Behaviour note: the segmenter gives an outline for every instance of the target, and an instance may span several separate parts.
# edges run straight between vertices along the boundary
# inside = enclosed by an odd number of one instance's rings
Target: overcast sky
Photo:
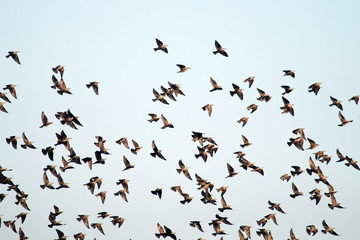
[[[3,172],[28,195],[27,202],[30,212],[16,203],[16,192],[7,190],[7,185],[0,185],[0,193],[8,194],[0,204],[1,221],[16,220],[15,216],[22,212],[28,212],[25,222],[16,221],[16,230],[20,227],[30,239],[57,239],[56,229],[63,231],[71,239],[78,232],[86,233],[86,239],[156,239],[157,223],[168,226],[179,239],[221,239],[212,235],[214,229],[208,225],[219,214],[227,217],[233,225],[220,224],[225,233],[224,239],[238,239],[239,225],[252,225],[252,239],[263,239],[254,232],[261,227],[255,223],[269,213],[276,213],[278,226],[270,220],[263,228],[271,230],[274,239],[288,239],[291,227],[298,239],[354,239],[357,235],[360,194],[359,194],[360,171],[337,161],[336,149],[357,161],[360,157],[358,140],[360,121],[359,105],[347,100],[360,93],[358,76],[360,48],[359,1],[212,1],[88,1],[9,1],[0,4],[1,48],[0,69],[1,89],[8,84],[16,84],[17,100],[5,89],[11,102],[3,104],[8,113],[0,112],[0,138],[1,166],[13,170]],[[62,166],[61,157],[69,159],[67,150],[61,145],[55,147],[53,163],[40,150],[57,143],[56,133],[63,131],[71,138],[70,144],[81,158],[90,157],[95,159],[97,136],[102,137],[109,152],[104,165],[96,164],[91,171],[86,164],[78,165],[64,173],[58,169]],[[316,177],[305,172],[283,183],[279,177],[293,170],[290,166],[308,167],[309,156],[320,167],[337,192],[335,198],[345,208],[332,210],[327,206],[331,199],[323,196],[318,206],[311,200],[309,192],[316,188],[328,193],[327,185],[313,181]],[[195,173],[214,184],[215,188],[229,186],[224,197],[232,209],[220,213],[221,196],[215,189],[211,192],[218,205],[204,204],[200,201],[202,197],[195,180]],[[192,131],[202,132],[207,137],[213,137],[219,150],[205,162],[201,158],[195,159],[200,143],[191,141]],[[43,182],[43,169],[48,165],[54,165],[70,188],[57,190],[41,189]],[[161,86],[168,88],[168,81],[180,84],[185,96],[179,95],[174,102],[168,98],[169,106],[153,100],[153,89],[161,93]],[[297,128],[305,128],[305,135],[320,144],[316,149],[301,151],[285,143],[290,139],[298,137],[291,132]],[[63,65],[65,70],[63,78],[73,95],[60,95],[52,87],[52,74],[60,80],[60,76],[51,70],[58,65]],[[60,123],[55,114],[70,109],[83,125],[76,130]],[[264,176],[241,168],[234,152],[243,150],[245,158],[264,170]],[[281,114],[283,84],[295,88],[290,94],[284,95],[294,106],[295,115]],[[126,136],[130,146],[132,138],[143,147],[136,156],[123,146],[114,142]],[[79,214],[89,215],[89,223],[103,223],[104,235],[95,229],[88,229],[76,219]],[[99,219],[96,214],[103,211],[126,219],[120,228],[112,226],[109,218]],[[331,104],[330,96],[342,100],[344,118],[354,121],[340,128],[339,109]],[[163,114],[175,127],[162,129],[162,121],[148,123],[148,113]],[[50,228],[48,218],[54,204],[64,212],[55,219],[66,225]],[[128,202],[113,194],[123,188],[115,183],[120,179],[129,179]],[[92,195],[85,185],[95,175],[103,179],[103,185]],[[191,203],[181,204],[182,196],[169,188],[180,184],[183,191],[193,197]],[[0,239],[19,239],[18,235],[1,223]],[[180,158],[188,166],[192,181],[176,172]],[[321,150],[332,157],[328,165],[315,160],[314,153]],[[233,82],[243,89],[244,99],[229,96]],[[341,236],[320,233],[323,219]],[[215,39],[225,48],[229,56],[213,55]],[[153,139],[167,161],[151,157]],[[21,149],[23,131],[37,149]],[[156,46],[156,37],[168,46],[168,54],[153,50]],[[257,87],[273,97],[269,102],[259,102]],[[292,182],[305,194],[294,199],[290,198]],[[268,200],[281,204],[284,214],[268,209]],[[308,87],[315,82],[323,82],[318,95],[308,92]],[[306,225],[314,225],[320,230],[313,238],[306,234]],[[19,51],[20,65],[6,56],[8,51]],[[92,81],[99,82],[99,96],[85,86]],[[43,110],[53,124],[42,129],[41,114]],[[5,139],[11,136],[20,137],[16,151]],[[149,192],[159,187],[164,190],[161,201]],[[210,76],[224,89],[211,92]],[[204,233],[188,225],[193,220],[200,220]],[[124,172],[123,155],[136,167]],[[239,173],[228,179],[227,162]],[[214,104],[211,116],[200,108],[207,104]],[[107,195],[104,205],[95,194],[107,190]],[[259,105],[258,110],[252,114],[245,108],[253,103]],[[246,136],[252,145],[242,149],[242,135]],[[251,88],[243,80],[254,75],[256,80]],[[296,77],[283,76],[283,70],[295,70]],[[244,128],[236,121],[243,117],[250,117]],[[180,74],[176,63],[192,68]],[[57,187],[57,179],[48,172],[49,179]],[[304,149],[310,145],[305,140]]]

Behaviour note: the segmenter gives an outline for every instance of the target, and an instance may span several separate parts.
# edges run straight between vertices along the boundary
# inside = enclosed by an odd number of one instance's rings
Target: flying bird
[[[241,88],[237,85],[233,83],[232,84],[232,85],[234,89],[234,91],[230,91],[230,95],[233,96],[236,94],[242,101],[243,99],[243,92],[241,92],[245,89],[239,89]]]
[[[86,84],[87,88],[88,88],[92,87],[94,92],[95,92],[96,96],[97,95],[99,94],[98,90],[98,86],[99,82],[91,82],[88,84]]]
[[[341,122],[342,123],[337,126],[344,126],[349,123],[354,121],[352,120],[346,120],[346,119],[341,113],[341,111],[339,111],[339,118]]]
[[[336,106],[337,106],[342,112],[343,108],[341,104],[342,101],[338,100],[335,98],[331,96],[330,97],[330,98],[332,102],[333,103],[329,104],[330,107],[335,105]]]
[[[254,112],[258,109],[258,105],[254,104],[252,104],[248,106],[247,109],[249,112],[251,110],[250,114]]]
[[[122,137],[124,138],[121,138],[115,142],[120,145],[123,144],[125,148],[129,149],[129,147],[128,142],[126,137]]]
[[[151,193],[158,196],[160,200],[162,196],[162,188],[156,188],[156,189],[151,191]]]
[[[285,85],[280,86],[283,88],[285,92],[282,93],[282,95],[288,94],[292,92],[295,88],[290,88],[292,87]]]
[[[7,56],[5,57],[7,58],[12,57],[12,58],[16,63],[21,64],[18,56],[19,51],[9,51]]]
[[[290,194],[290,197],[295,198],[295,197],[303,195],[303,192],[300,192],[294,183],[292,183],[292,189],[294,194]]]
[[[17,99],[17,96],[15,88],[17,85],[13,84],[9,84],[5,86],[6,87],[2,89],[5,90],[9,90],[10,94],[16,99]]]
[[[249,83],[249,87],[250,89],[252,85],[254,81],[254,79],[256,77],[248,77],[248,78],[244,80],[244,82],[248,82]]]
[[[128,170],[135,167],[135,166],[130,164],[129,160],[125,157],[125,154],[123,157],[123,160],[125,167],[123,170],[123,171]]]
[[[132,140],[132,142],[134,146],[134,148],[130,149],[132,153],[136,155],[139,150],[142,149],[142,145],[141,148],[138,143],[136,141]]]
[[[357,105],[359,101],[360,95],[357,95],[352,97],[347,101],[351,102],[349,101],[354,101],[356,105]]]
[[[217,41],[216,39],[215,42],[216,51],[213,51],[214,56],[215,55],[218,53],[219,53],[224,56],[227,57],[228,57],[228,55],[226,51],[225,52],[226,48],[223,48]]]
[[[251,145],[252,143],[249,142],[247,138],[243,135],[242,136],[242,137],[244,144],[239,145],[243,148]]]
[[[284,97],[282,97],[282,98],[284,105],[284,106],[279,108],[284,111],[281,113],[290,113],[293,117],[294,115],[294,110],[292,106],[295,104],[290,104],[290,102]]]
[[[57,66],[53,68],[52,69],[55,74],[58,74],[56,73],[60,72],[61,79],[63,77],[64,71],[64,66],[60,65]]]
[[[36,147],[31,143],[33,142],[29,141],[25,134],[25,132],[23,132],[22,137],[24,144],[21,145],[22,148],[25,149],[28,147],[32,149],[36,149]]]
[[[283,70],[284,74],[283,76],[292,76],[290,77],[295,78],[295,71],[291,70]]]
[[[321,82],[317,82],[313,84],[308,87],[308,92],[314,92],[315,95],[317,95],[321,87],[320,85],[322,84]]]
[[[9,144],[11,143],[14,149],[17,149],[17,139],[19,139],[19,137],[13,136],[8,137],[10,138],[6,138],[6,142]]]
[[[228,163],[227,162],[227,167],[229,175],[225,178],[232,177],[233,177],[237,175],[238,173],[239,172],[235,172],[233,167]]]
[[[163,42],[156,38],[156,42],[158,47],[156,48],[154,48],[154,50],[155,52],[159,50],[161,50],[166,53],[168,53],[167,45],[164,45]]]
[[[202,107],[203,111],[207,110],[208,112],[209,117],[211,117],[212,110],[213,104],[208,104]]]
[[[176,170],[180,175],[181,171],[189,180],[193,180],[192,179],[190,175],[188,170],[190,167],[185,166],[182,161],[183,160],[179,160],[178,164],[180,168],[181,169],[176,169]]]
[[[148,120],[150,123],[153,122],[157,122],[160,118],[155,114],[151,113],[147,114],[152,118]]]
[[[39,127],[42,128],[50,125],[54,122],[49,122],[47,117],[43,111],[41,114],[41,119],[43,124]]]
[[[9,103],[11,103],[11,102],[6,96],[7,93],[4,93],[0,92],[0,98],[1,98],[5,101]]]
[[[177,64],[177,65],[180,69],[181,70],[177,72],[180,73],[182,73],[192,68],[188,67],[186,67],[186,66],[181,64]]]
[[[165,115],[161,114],[161,119],[163,123],[163,127],[162,125],[161,129],[170,128],[174,128],[173,124],[168,122],[168,120],[163,116]]]
[[[213,89],[210,90],[210,92],[212,92],[218,90],[222,90],[222,86],[219,86],[215,80],[211,77],[210,78],[210,82],[213,88]]]
[[[335,232],[333,227],[329,227],[327,223],[326,223],[324,219],[322,222],[322,224],[324,228],[325,229],[320,231],[324,233],[324,234],[329,233],[335,236],[340,236]]]
[[[242,117],[241,119],[237,121],[240,125],[242,122],[242,126],[243,128],[248,121],[248,117]]]
[[[156,158],[156,156],[164,160],[166,160],[164,156],[161,154],[161,150],[158,149],[154,141],[153,139],[152,144],[153,153],[150,153],[151,156],[155,158]]]

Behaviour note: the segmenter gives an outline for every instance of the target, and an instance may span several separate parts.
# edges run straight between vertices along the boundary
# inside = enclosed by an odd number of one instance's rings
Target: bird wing
[[[217,41],[216,39],[215,41],[215,46],[217,50],[220,50],[222,47],[221,46]]]
[[[215,80],[211,77],[210,76],[210,81],[213,87],[216,88],[218,85]]]

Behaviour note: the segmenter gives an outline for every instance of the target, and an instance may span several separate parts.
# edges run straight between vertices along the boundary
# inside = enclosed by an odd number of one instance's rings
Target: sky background
[[[223,239],[235,239],[240,225],[252,225],[252,239],[262,239],[254,232],[260,228],[255,222],[271,212],[266,201],[278,202],[287,214],[276,213],[278,227],[270,220],[264,228],[271,230],[274,239],[287,239],[291,227],[298,239],[354,239],[357,235],[360,194],[359,190],[360,174],[356,169],[337,162],[336,149],[356,160],[360,157],[358,142],[360,119],[359,106],[346,100],[360,93],[358,76],[360,48],[359,1],[211,1],[83,1],[78,1],[9,1],[0,3],[1,48],[0,69],[1,86],[16,84],[18,100],[7,94],[11,102],[4,105],[9,113],[0,113],[0,138],[1,166],[14,170],[3,173],[29,195],[27,202],[30,209],[24,224],[16,221],[17,230],[20,226],[30,239],[57,239],[56,231],[47,227],[49,214],[55,203],[64,213],[56,218],[66,225],[57,227],[71,239],[74,234],[82,232],[87,234],[85,239],[156,239],[157,223],[171,228],[179,239],[221,239],[211,235],[214,231],[208,224],[219,212],[221,195],[213,190],[218,206],[203,204],[195,180],[191,181],[176,172],[180,158],[190,169],[190,175],[195,179],[195,173],[213,183],[215,187],[228,186],[228,190],[224,197],[233,210],[220,213],[232,222],[232,226],[222,224],[221,228],[228,234]],[[69,189],[53,190],[41,189],[43,169],[47,165],[61,165],[61,156],[67,157],[68,153],[62,145],[55,148],[54,163],[41,153],[41,149],[56,144],[56,134],[63,130],[71,138],[70,142],[78,156],[94,158],[96,136],[101,136],[106,140],[105,147],[110,149],[104,165],[94,165],[92,172],[85,163],[61,174]],[[330,209],[327,205],[331,199],[323,197],[317,206],[309,198],[311,189],[318,188],[327,193],[327,187],[322,183],[316,184],[313,176],[304,173],[286,182],[279,180],[280,176],[291,171],[291,166],[297,165],[304,169],[308,167],[308,160],[318,149],[333,157],[328,165],[315,160],[338,193],[334,196],[346,209]],[[205,163],[202,159],[194,159],[199,143],[191,141],[192,130],[202,132],[216,141],[219,148],[217,153]],[[1,184],[0,192],[9,194],[0,204],[0,213],[3,221],[15,220],[15,215],[27,210],[15,203],[15,192],[6,192],[7,186]],[[180,96],[168,105],[153,101],[153,88],[160,92],[160,86],[168,87],[168,81],[182,84],[181,88],[186,96]],[[301,151],[286,144],[289,138],[293,138],[292,130],[304,127],[306,136],[321,144],[317,149]],[[52,68],[58,65],[65,65],[64,80],[73,94],[60,96],[51,87]],[[84,125],[77,130],[61,124],[55,117],[55,113],[70,109]],[[103,185],[94,192],[108,191],[105,205],[83,185],[93,176],[103,177]],[[296,88],[286,98],[294,104],[295,116],[280,113],[282,84]],[[248,160],[263,168],[265,175],[243,170],[234,155],[234,151],[244,151]],[[4,139],[14,135],[20,137],[23,131],[38,149],[23,150],[21,138],[15,151]],[[337,237],[320,232],[312,238],[307,235],[304,227],[313,224],[321,231],[323,219],[341,236]],[[329,106],[331,96],[343,101],[343,115],[354,122],[339,128],[338,108]],[[137,141],[142,148],[137,156],[114,142],[123,137]],[[76,220],[77,214],[88,214],[90,223],[102,222],[105,236],[95,229],[88,229]],[[115,184],[117,179],[130,179],[128,202],[112,194],[123,188]],[[121,228],[114,227],[108,218],[103,220],[96,217],[102,210],[126,219]],[[162,122],[148,123],[149,113],[163,114],[176,128],[161,129]],[[180,204],[181,196],[169,189],[177,184],[194,199],[188,204]],[[168,161],[150,157],[151,143],[153,139]],[[18,235],[2,224],[0,230],[0,239],[18,239]],[[215,39],[228,50],[229,58],[213,54]],[[244,100],[229,95],[233,82],[244,89]],[[168,45],[169,54],[154,51],[156,37]],[[256,87],[273,96],[269,102],[258,102]],[[308,92],[308,86],[316,82],[323,82],[318,96]],[[290,198],[292,181],[305,195],[294,199]],[[5,57],[8,51],[19,51],[20,65]],[[84,85],[93,81],[100,82],[98,96]],[[52,125],[40,129],[42,110],[46,113]],[[134,169],[123,172],[124,165],[122,159],[124,155],[135,165]],[[222,91],[211,92],[210,76],[223,87]],[[227,163],[231,164],[239,174],[233,178],[227,178]],[[201,221],[204,233],[188,225],[192,219]],[[161,201],[149,192],[158,187],[164,188]],[[211,118],[200,108],[207,104],[214,104]],[[283,69],[295,69],[296,79],[283,75]],[[176,63],[192,67],[189,71],[179,74]],[[251,115],[245,108],[254,102],[260,108]],[[247,126],[241,127],[236,121],[245,116],[250,117]],[[243,134],[253,144],[247,148],[241,149]],[[255,75],[254,85],[250,88],[242,80]],[[48,173],[50,180],[57,186],[56,179]]]

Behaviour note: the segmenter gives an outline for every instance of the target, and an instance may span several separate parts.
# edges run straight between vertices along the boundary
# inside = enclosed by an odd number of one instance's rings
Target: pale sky
[[[360,118],[359,105],[347,100],[360,93],[358,77],[360,46],[359,1],[224,1],[96,1],[33,1],[10,1],[0,4],[1,48],[0,69],[1,89],[8,84],[16,84],[17,100],[4,90],[11,102],[3,104],[8,113],[0,112],[0,138],[1,166],[14,170],[3,172],[28,195],[27,202],[30,212],[15,203],[15,191],[7,191],[7,185],[0,185],[0,193],[8,194],[0,204],[1,225],[0,239],[19,239],[19,235],[3,225],[3,221],[14,220],[16,215],[22,212],[28,212],[25,222],[15,221],[16,229],[22,228],[29,239],[57,239],[56,228],[73,240],[73,235],[80,232],[86,233],[86,239],[156,239],[157,223],[168,227],[175,232],[178,239],[220,239],[209,224],[217,214],[227,217],[233,225],[221,224],[224,239],[238,239],[239,225],[252,225],[251,239],[264,239],[256,235],[256,230],[263,228],[270,230],[274,239],[288,239],[291,227],[298,239],[356,239],[360,197],[359,190],[360,175],[358,170],[337,162],[336,149],[357,161],[360,157],[360,152],[356,139],[359,134]],[[53,163],[40,150],[57,143],[56,134],[63,130],[71,138],[70,144],[81,158],[94,157],[96,136],[102,136],[109,151],[104,165],[94,165],[91,171],[85,163],[63,173],[59,169],[62,155],[68,160],[68,152],[62,145],[55,147]],[[308,193],[316,187],[328,193],[326,185],[314,182],[315,176],[310,176],[305,172],[285,182],[280,180],[280,176],[293,170],[291,166],[299,166],[305,171],[310,155],[337,192],[335,198],[345,208],[332,210],[327,206],[331,199],[324,196],[317,206]],[[221,195],[214,189],[211,193],[217,200],[217,205],[204,204],[200,201],[202,197],[195,180],[195,173],[214,184],[215,188],[229,186],[224,197],[232,209],[220,213]],[[192,131],[202,132],[207,137],[212,137],[218,145],[218,152],[206,162],[196,158],[198,142],[192,142]],[[57,190],[41,189],[43,182],[43,169],[48,165],[57,165],[57,170],[70,188]],[[168,105],[153,101],[153,88],[161,92],[160,86],[168,87],[168,81],[180,84],[185,96],[179,96]],[[305,135],[321,145],[316,149],[301,151],[285,143],[296,136],[291,131],[300,127],[305,128]],[[52,87],[52,67],[65,65],[64,80],[72,95],[59,95]],[[55,114],[70,109],[83,125],[76,130],[60,123]],[[265,175],[243,170],[234,153],[243,150],[246,159],[263,168]],[[294,106],[295,116],[280,113],[283,105],[281,85],[288,85],[296,89],[285,96]],[[137,141],[142,148],[136,155],[114,142],[123,137]],[[76,219],[79,214],[89,215],[89,223],[103,223],[104,235],[95,229],[88,229]],[[48,229],[48,216],[56,204],[63,213],[55,219],[66,225]],[[339,109],[331,105],[330,95],[342,101],[343,115],[352,123],[340,128]],[[96,214],[103,211],[126,219],[120,228],[112,226],[109,218],[99,219]],[[148,113],[163,114],[175,127],[162,129],[162,121],[148,123]],[[115,183],[120,179],[129,179],[128,202],[113,194],[123,188]],[[96,175],[103,179],[101,189],[95,189],[94,195],[83,185]],[[179,202],[183,198],[169,188],[180,184],[183,191],[193,197],[192,201],[184,205]],[[192,181],[176,172],[180,158],[188,166]],[[244,89],[244,100],[229,95],[233,82]],[[328,165],[315,160],[314,153],[321,150],[333,158]],[[256,221],[271,213],[276,213],[277,226],[270,219],[264,227],[257,226]],[[323,219],[341,236],[320,233]],[[213,55],[215,39],[225,48],[229,56]],[[167,161],[151,157],[153,139]],[[37,149],[21,149],[23,131]],[[169,53],[155,52],[156,37],[168,46]],[[292,181],[305,194],[294,199],[290,198]],[[318,96],[308,92],[308,87],[315,82],[323,82]],[[259,102],[257,87],[273,97],[269,102]],[[20,65],[5,57],[9,51],[19,51]],[[281,204],[284,214],[268,209],[268,200]],[[17,151],[4,140],[11,136],[20,137]],[[92,81],[99,81],[99,96],[85,86]],[[42,110],[53,124],[40,129]],[[306,233],[306,225],[315,225],[319,231],[313,238]],[[239,173],[232,178],[227,178],[227,162]],[[224,89],[211,92],[210,76]],[[193,220],[200,220],[204,233],[188,225]],[[123,155],[136,167],[124,172]],[[211,117],[200,108],[207,104],[214,104]],[[163,187],[163,196],[160,200],[149,191]],[[250,89],[242,80],[255,75],[255,82]],[[95,194],[102,191],[108,191],[104,205]],[[183,64],[192,68],[184,73],[179,73],[176,64]],[[242,149],[242,135],[246,136],[253,145]],[[245,108],[254,103],[260,106],[252,115]],[[285,69],[295,70],[296,77],[282,76]],[[245,116],[250,119],[243,128],[236,121]],[[49,180],[58,186],[57,179],[48,172]],[[306,140],[303,148],[308,148],[309,144]]]

